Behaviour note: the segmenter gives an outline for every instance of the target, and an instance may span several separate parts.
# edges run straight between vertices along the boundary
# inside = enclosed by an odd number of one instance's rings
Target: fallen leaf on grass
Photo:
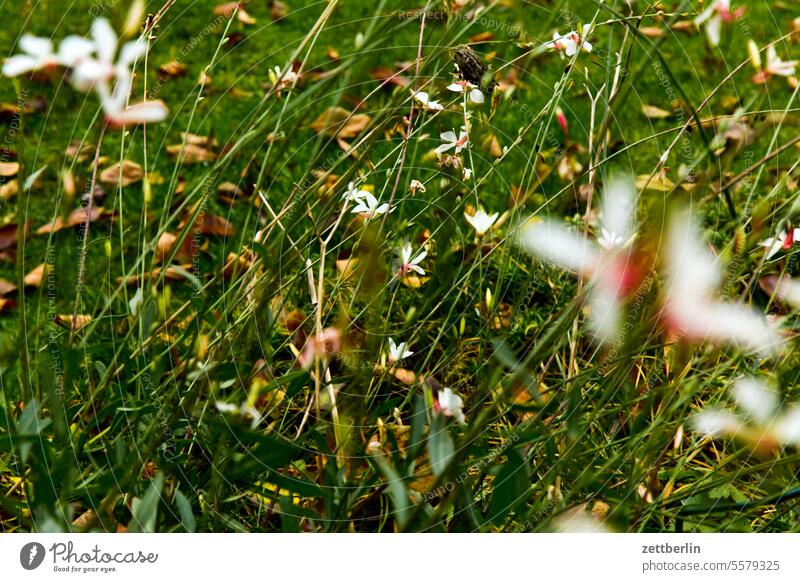
[[[114,185],[125,187],[131,184],[141,181],[144,175],[142,168],[139,164],[125,159],[124,161],[116,163],[102,171],[99,177],[101,182]]]
[[[29,272],[23,279],[24,285],[27,287],[32,287],[36,288],[40,287],[46,273],[47,268],[45,263],[42,263]]]
[[[289,7],[283,2],[279,0],[269,0],[268,5],[270,16],[273,21],[279,20],[286,17],[289,11]]]
[[[6,295],[13,292],[17,291],[17,286],[13,283],[5,279],[0,278],[0,295]]]
[[[365,114],[352,114],[343,108],[337,107],[329,107],[311,124],[311,128],[319,134],[345,139],[353,138],[360,134],[369,124],[372,118]]]
[[[78,331],[86,325],[93,319],[91,315],[76,314],[76,316],[60,314],[55,316],[55,322],[60,325],[72,331]]]
[[[642,105],[642,110],[644,114],[647,118],[654,119],[664,119],[672,116],[672,112],[660,108],[655,106],[647,105]]]
[[[207,212],[201,212],[191,229],[197,233],[214,235],[223,237],[232,236],[235,232],[234,226],[224,218]]]
[[[182,76],[186,73],[187,69],[187,65],[178,61],[170,61],[159,66],[158,71],[161,75],[174,78]]]
[[[0,199],[4,200],[8,200],[14,197],[19,191],[19,184],[18,180],[14,179],[0,186]]]
[[[14,176],[18,173],[20,166],[19,162],[0,162],[0,177],[10,177]]]
[[[88,215],[90,222],[94,222],[103,216],[105,210],[101,207],[93,207],[90,215],[87,208],[79,208],[71,212],[66,219],[59,217],[53,222],[43,225],[34,232],[39,235],[59,231],[66,227],[67,228],[73,227],[85,223]]]
[[[7,299],[3,298],[1,299],[0,300],[0,312],[3,312],[16,306],[15,300],[11,299]]]
[[[675,188],[675,184],[668,178],[662,174],[659,174],[651,178],[651,174],[644,174],[636,177],[635,183],[638,190],[650,190],[662,192],[670,192]]]
[[[11,223],[0,227],[0,250],[5,250],[14,247],[16,247],[18,238],[18,225],[15,223]]]
[[[387,85],[393,85],[399,87],[408,87],[411,83],[410,79],[387,67],[378,67],[369,72],[370,77],[381,82],[386,82]]]
[[[175,281],[187,279],[185,273],[190,272],[192,268],[192,264],[182,264],[184,265],[172,266],[167,267],[165,274],[165,279]],[[117,283],[124,283],[127,285],[134,285],[139,284],[142,279],[139,275],[132,275],[128,277],[118,277],[116,280]],[[146,274],[144,278],[149,278],[155,280],[160,277],[162,270],[161,268],[154,268],[151,272]]]

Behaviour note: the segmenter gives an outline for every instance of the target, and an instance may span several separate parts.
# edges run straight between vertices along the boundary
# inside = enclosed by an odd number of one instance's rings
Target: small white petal
[[[775,392],[760,381],[754,378],[749,377],[745,377],[738,380],[731,389],[739,407],[757,422],[763,424],[767,423],[775,413],[779,405],[778,396]]]
[[[47,38],[39,37],[27,33],[22,35],[19,42],[19,46],[23,51],[29,55],[43,59],[51,57],[53,53],[53,44],[51,40]]]
[[[585,238],[567,229],[563,224],[546,220],[524,227],[521,236],[521,243],[524,249],[530,253],[568,269],[586,274],[592,273],[600,259],[597,250],[591,246]]]
[[[14,77],[28,73],[40,69],[40,63],[39,59],[25,55],[16,55],[6,59],[2,68],[2,75],[8,77]]]
[[[98,56],[102,62],[112,62],[117,44],[117,36],[107,18],[97,18],[93,23],[91,29],[91,35],[95,43]]]
[[[703,410],[691,418],[690,422],[694,430],[706,436],[712,437],[729,436],[733,435],[743,427],[741,420],[730,412],[711,409],[713,410]]]

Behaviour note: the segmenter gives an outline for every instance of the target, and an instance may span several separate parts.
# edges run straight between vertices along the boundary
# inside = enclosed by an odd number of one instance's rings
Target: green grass
[[[120,189],[104,183],[107,218],[90,224],[83,288],[76,294],[83,241],[77,228],[36,236],[34,229],[77,208],[83,187],[91,182],[91,158],[74,163],[64,152],[77,139],[96,146],[100,133],[97,100],[53,80],[0,80],[0,102],[43,97],[47,109],[0,126],[8,148],[20,157],[24,176],[47,165],[33,188],[0,206],[3,223],[32,226],[14,260],[0,261],[0,277],[16,282],[40,262],[52,264],[52,278],[15,296],[17,305],[0,316],[0,521],[5,531],[128,530],[200,531],[550,531],[565,512],[585,507],[605,514],[607,528],[625,531],[798,531],[793,499],[771,499],[795,486],[799,455],[790,447],[764,460],[736,442],[704,439],[686,421],[701,406],[727,402],[726,389],[741,374],[774,375],[789,403],[798,398],[792,340],[777,361],[755,359],[732,348],[674,345],[653,321],[664,288],[657,277],[614,355],[593,343],[578,299],[576,276],[528,256],[515,244],[519,225],[532,215],[566,219],[584,229],[590,149],[598,158],[594,207],[606,177],[620,171],[641,176],[655,171],[661,154],[707,97],[700,119],[731,115],[740,107],[756,137],[749,143],[709,152],[714,124],[693,125],[665,163],[675,183],[684,169],[696,171],[695,188],[640,193],[641,238],[659,246],[668,209],[690,202],[703,222],[705,236],[727,263],[725,295],[793,319],[758,287],[758,276],[797,270],[795,250],[765,262],[758,241],[773,235],[780,218],[796,224],[796,147],[759,162],[797,135],[797,98],[781,77],[754,86],[751,65],[725,79],[746,58],[748,38],[762,47],[789,32],[794,12],[770,2],[752,2],[745,19],[726,27],[720,49],[709,49],[704,34],[669,30],[667,23],[691,19],[698,12],[691,2],[666,1],[623,19],[624,1],[494,2],[474,22],[456,14],[427,20],[419,48],[420,20],[403,16],[407,2],[341,2],[321,21],[327,3],[288,2],[288,17],[272,23],[266,2],[250,2],[252,26],[213,15],[214,2],[177,2],[164,14],[133,88],[138,101],[146,87],[171,108],[168,122],[103,135],[101,169],[123,158],[145,166],[150,179]],[[449,91],[452,50],[484,31],[494,36],[471,45],[491,65],[498,82],[512,71],[517,83],[495,105],[472,106],[472,181],[465,182],[431,156],[440,132],[463,126],[463,109]],[[55,38],[87,33],[99,6],[119,29],[128,5],[74,1],[69,7],[46,0],[0,4],[17,16],[0,33],[4,55],[13,54],[22,31]],[[184,224],[201,210],[227,219],[236,230],[228,236],[200,235],[190,256],[167,259],[190,267],[182,280],[155,279],[142,286],[144,301],[134,315],[128,307],[137,287],[119,284],[119,277],[148,274],[157,266],[156,242],[163,233],[195,237]],[[344,351],[303,371],[294,353],[314,334],[317,312],[309,289],[307,261],[322,295],[318,322],[342,330]],[[326,108],[337,106],[371,117],[353,156],[309,126]],[[387,201],[394,190],[395,212],[366,226],[340,213],[346,183],[360,177]],[[434,116],[415,110],[410,140],[403,139],[411,103],[408,88],[381,87],[371,71],[411,64],[404,76],[452,107]],[[568,15],[596,24],[594,52],[570,61],[528,50],[578,25]],[[424,284],[418,288],[392,283],[391,258],[401,240],[430,243]],[[221,157],[214,162],[180,166],[165,148],[181,142],[181,132],[214,137]],[[467,421],[463,427],[434,413],[430,391],[434,382],[463,396]],[[506,213],[501,226],[477,243],[463,212],[478,201],[489,212]],[[414,354],[402,363],[415,377],[405,382],[380,362],[388,337],[409,342]],[[304,70],[297,87],[277,97],[269,90],[268,71],[292,59]],[[242,404],[250,399],[263,417],[259,423],[218,411],[215,402]],[[74,334],[51,319],[74,311],[76,303],[93,320]],[[185,76],[160,79],[156,68],[173,59],[188,65]],[[730,191],[730,206],[714,189],[750,167],[754,172]],[[567,178],[557,175],[564,148],[584,168]],[[617,51],[627,70],[610,105]],[[342,278],[336,260],[358,257],[356,273]],[[647,119],[643,104],[674,111],[668,119]],[[224,181],[242,189],[230,203],[216,193]],[[484,140],[493,136],[509,151],[498,162]],[[248,263],[225,273],[229,253],[246,253]],[[554,117],[557,104],[567,115],[570,136],[565,139]],[[335,417],[322,371],[327,362],[336,395]],[[70,197],[60,176],[69,167],[79,186]],[[336,176],[335,189],[323,193],[319,170]],[[800,58],[796,44],[779,43],[780,56]],[[635,27],[662,27],[664,35],[650,39]],[[201,91],[196,79],[208,65],[211,83]],[[426,192],[408,193],[412,178],[426,183]],[[590,95],[598,95],[593,134]],[[681,517],[681,506],[709,509]],[[748,507],[717,507],[756,500]],[[443,2],[428,7],[447,15]]]

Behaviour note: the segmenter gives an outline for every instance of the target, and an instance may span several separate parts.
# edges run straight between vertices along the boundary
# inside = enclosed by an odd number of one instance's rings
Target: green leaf
[[[377,464],[383,474],[387,484],[388,491],[393,503],[395,511],[395,520],[400,528],[404,528],[407,522],[409,514],[409,502],[408,493],[405,485],[399,475],[383,456],[375,455],[370,458]]]
[[[158,508],[164,481],[164,477],[163,473],[159,473],[151,480],[149,488],[143,497],[134,499],[132,503],[132,518],[128,526],[128,531],[132,533],[147,533],[154,532],[156,527]]]
[[[526,494],[530,487],[530,469],[524,458],[516,451],[511,449],[506,452],[508,460],[495,477],[493,482],[494,490],[491,501],[489,518],[493,523],[500,524],[505,516],[515,507],[527,498]]]
[[[191,532],[196,532],[196,521],[192,511],[191,505],[189,501],[186,497],[180,490],[176,490],[174,496],[174,503],[181,518],[181,522],[186,531]]]
[[[442,415],[435,415],[431,424],[428,439],[428,452],[430,457],[433,473],[438,477],[442,475],[449,463],[455,449],[453,441],[449,433],[446,421]]]

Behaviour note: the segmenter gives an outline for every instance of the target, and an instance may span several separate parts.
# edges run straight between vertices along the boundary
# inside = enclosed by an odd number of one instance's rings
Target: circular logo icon
[[[35,542],[29,542],[23,546],[20,552],[20,562],[23,568],[27,570],[33,570],[40,566],[45,557],[45,548],[41,543]]]

